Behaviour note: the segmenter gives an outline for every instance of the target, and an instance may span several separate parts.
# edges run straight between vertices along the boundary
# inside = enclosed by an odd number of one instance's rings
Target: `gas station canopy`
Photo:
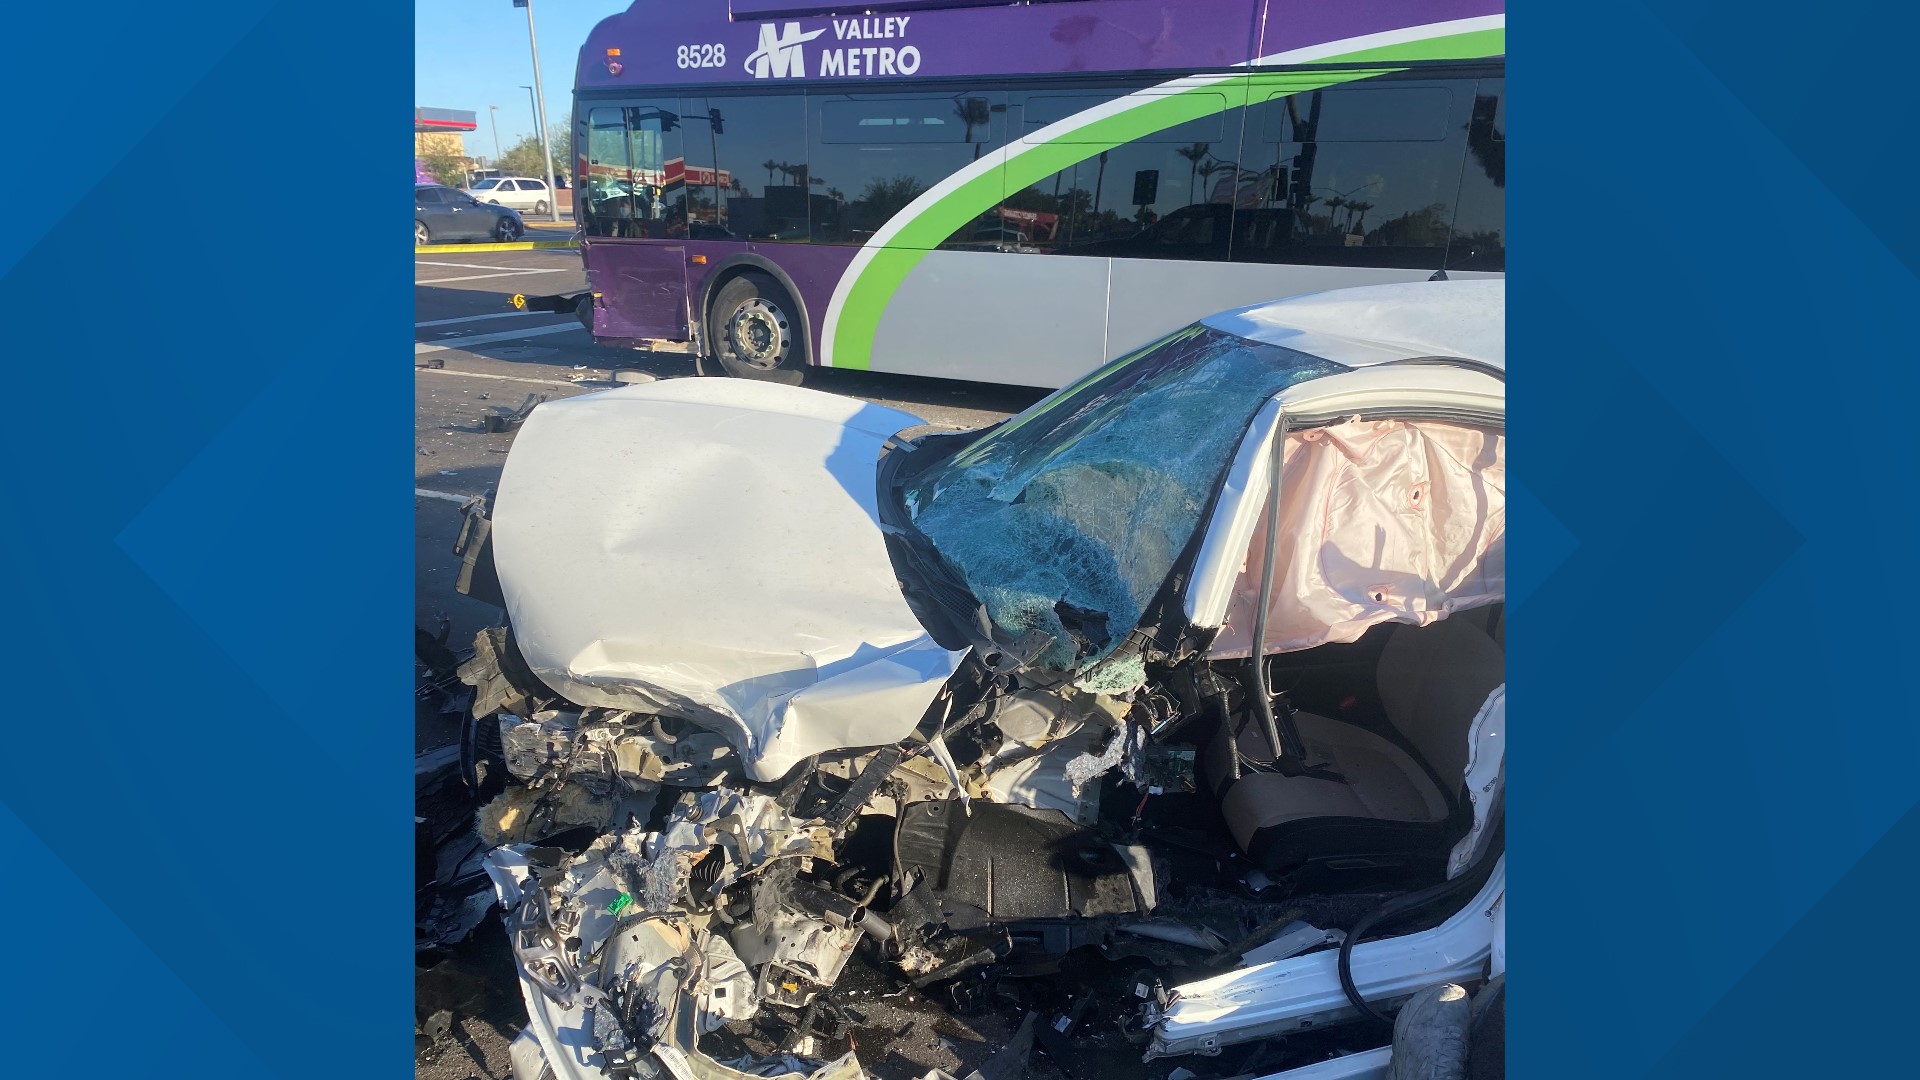
[[[416,107],[416,133],[441,132],[467,132],[477,130],[476,113],[472,111]]]

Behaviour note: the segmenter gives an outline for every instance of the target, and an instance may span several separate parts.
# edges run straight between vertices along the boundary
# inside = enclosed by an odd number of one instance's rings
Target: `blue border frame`
[[[1867,55],[1902,52],[1919,21],[1910,7],[1842,3],[1817,8],[1666,2],[1575,9],[1541,5],[1517,17],[1511,55],[1510,349],[1523,366],[1513,379],[1510,670],[1516,714],[1512,774],[1509,1057],[1519,1078],[1910,1075],[1909,982],[1920,970],[1908,906],[1920,853],[1920,740],[1905,676],[1918,649],[1905,588],[1920,526],[1908,490],[1917,446],[1904,408],[1914,400],[1920,237],[1905,165],[1917,110],[1907,66]]]
[[[1813,12],[1695,1],[1578,9],[1536,6],[1515,20],[1511,344],[1523,367],[1514,380],[1511,668],[1516,715],[1511,837],[1514,1076],[1581,1077],[1901,1075],[1916,936],[1905,913],[1920,860],[1920,738],[1903,678],[1916,653],[1904,564],[1920,531],[1909,489],[1920,234],[1905,169],[1917,106],[1898,55],[1920,19],[1904,5],[1828,4]],[[406,9],[227,2],[161,6],[115,0],[89,6],[84,23],[43,4],[9,12],[0,81],[26,142],[54,152],[22,166],[0,247],[0,299],[15,384],[4,441],[12,726],[0,773],[0,848],[17,860],[5,1014],[10,1072],[255,1077],[398,1075],[411,1068],[408,880],[410,387],[398,351],[409,322],[404,247],[378,254],[305,235],[304,161],[370,179],[406,167]],[[203,208],[170,204],[167,175],[214,194]]]
[[[406,185],[411,27],[406,6],[113,0],[84,6],[15,5],[0,45],[0,95],[14,104],[15,146],[37,153],[8,167],[14,193],[0,241],[0,306],[12,384],[3,438],[7,524],[9,737],[0,764],[0,850],[14,860],[5,1003],[0,1008],[8,1075],[190,1075],[209,1078],[399,1076],[410,1069],[411,931],[411,380],[404,359],[411,307],[407,250],[340,246],[333,220],[342,205],[311,190],[313,163],[366,184],[393,178],[381,208],[399,221]]]

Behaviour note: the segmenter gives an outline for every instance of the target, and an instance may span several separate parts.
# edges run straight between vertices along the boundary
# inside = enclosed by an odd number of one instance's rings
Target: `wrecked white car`
[[[1425,991],[1420,1023],[1457,1005],[1457,1024],[1478,1023],[1503,984],[1504,570],[1504,284],[1437,281],[1306,296],[1214,316],[1135,352],[984,432],[936,432],[906,413],[816,391],[754,382],[686,378],[550,402],[525,419],[491,508],[469,522],[466,581],[477,595],[496,590],[509,624],[483,633],[466,667],[486,767],[511,779],[479,820],[532,1023],[516,1048],[529,1078],[925,1076],[1388,1076],[1396,1005]]]

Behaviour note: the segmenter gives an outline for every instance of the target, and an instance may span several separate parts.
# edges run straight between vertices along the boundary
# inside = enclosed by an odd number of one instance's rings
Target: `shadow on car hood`
[[[825,750],[890,743],[908,734],[962,656],[933,643],[901,595],[877,522],[875,464],[886,438],[922,421],[902,412],[815,390],[689,377],[543,404],[523,425],[507,463],[496,502],[492,543],[510,619],[529,666],[553,690],[576,704],[673,713],[711,725],[734,741],[751,776],[771,780],[805,757]]]

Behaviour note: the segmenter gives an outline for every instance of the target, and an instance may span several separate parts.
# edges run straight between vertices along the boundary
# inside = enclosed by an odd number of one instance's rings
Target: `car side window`
[[[444,205],[445,201],[443,194],[439,189],[431,188],[416,189],[416,204],[424,206],[431,206]]]
[[[520,181],[521,190],[536,192],[545,191],[545,185],[543,181],[533,180]]]

